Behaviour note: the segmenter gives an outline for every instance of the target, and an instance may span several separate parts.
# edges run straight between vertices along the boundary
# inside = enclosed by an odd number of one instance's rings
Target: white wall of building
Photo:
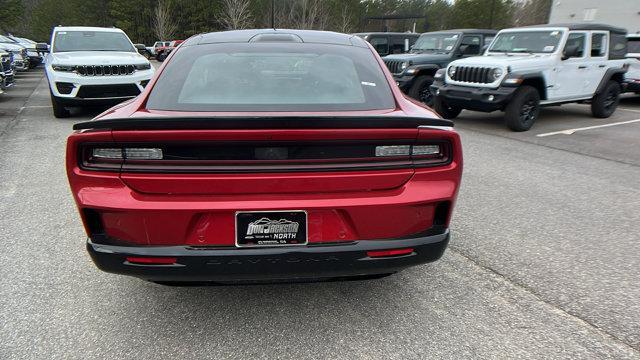
[[[553,0],[549,23],[582,23],[586,22],[603,23],[624,28],[630,33],[640,33],[640,0]]]

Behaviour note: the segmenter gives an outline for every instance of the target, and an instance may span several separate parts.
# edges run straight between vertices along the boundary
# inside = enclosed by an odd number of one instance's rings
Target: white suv
[[[630,66],[628,71],[625,75],[625,84],[626,82],[625,90],[629,92],[634,92],[640,95],[640,34],[630,34],[627,36],[628,44],[628,52],[627,56]]]
[[[538,117],[540,106],[577,102],[590,103],[593,116],[603,118],[609,117],[617,107],[627,66],[625,58],[627,46],[626,30],[599,24],[566,24],[562,25],[542,25],[501,30],[492,42],[483,56],[456,60],[436,74],[431,90],[435,96],[434,107],[444,118],[453,119],[464,109],[488,112],[498,110],[504,111],[507,126],[514,131],[525,131],[531,128]]]
[[[83,27],[55,27],[52,33],[50,49],[45,61],[46,75],[49,83],[54,116],[60,118],[70,116],[67,106],[84,106],[114,104],[134,97],[141,93],[155,71],[148,60],[138,53],[131,41],[122,30],[115,28]],[[46,44],[38,44],[37,48],[46,52]]]

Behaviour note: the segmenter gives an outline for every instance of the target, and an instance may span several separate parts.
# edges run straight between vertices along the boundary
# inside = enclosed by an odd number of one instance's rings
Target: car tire
[[[517,89],[512,99],[505,109],[505,119],[507,127],[513,131],[520,132],[529,130],[538,118],[540,109],[540,96],[537,90],[533,87],[525,85]]]
[[[163,62],[165,60],[166,56],[164,52],[162,52],[156,55],[156,60],[160,62]]]
[[[591,104],[592,115],[597,118],[608,118],[614,113],[618,105],[621,91],[621,85],[617,82],[612,80],[607,83],[604,89],[593,97]]]
[[[52,92],[51,95],[51,100],[53,111],[54,116],[57,118],[67,118],[71,115],[70,114],[69,110],[64,107],[57,97],[55,97]]]
[[[462,108],[457,107],[446,104],[442,98],[438,96],[434,96],[433,107],[436,112],[441,116],[446,119],[454,119],[459,115],[462,110]]]
[[[430,87],[433,82],[433,77],[428,75],[424,75],[416,78],[411,88],[409,89],[408,94],[411,98],[415,99],[423,103],[428,106],[433,107],[434,103],[434,96],[431,92]]]

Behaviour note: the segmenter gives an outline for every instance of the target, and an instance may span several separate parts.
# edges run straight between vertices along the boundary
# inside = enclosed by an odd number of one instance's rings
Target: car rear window
[[[147,104],[147,109],[190,111],[331,111],[389,109],[394,107],[393,95],[381,69],[370,50],[363,48],[349,46],[299,43],[291,44],[269,43],[235,43],[231,44],[210,44],[184,47],[176,53],[163,71],[151,92]]]

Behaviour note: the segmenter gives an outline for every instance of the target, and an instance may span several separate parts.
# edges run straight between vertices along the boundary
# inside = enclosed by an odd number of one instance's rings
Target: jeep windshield
[[[449,34],[424,34],[420,36],[414,45],[411,52],[426,52],[443,53],[447,53],[453,50],[460,36],[459,34],[447,33]]]
[[[499,33],[489,49],[489,53],[553,53],[556,49],[562,36],[562,31],[537,31],[507,32]]]
[[[317,44],[255,43],[223,43],[182,47],[167,64],[148,97],[147,108],[155,110],[200,111],[328,111],[393,109],[395,105],[390,87],[379,65],[369,49],[351,46]]]
[[[109,31],[57,31],[53,43],[53,52],[95,51],[107,51],[130,52],[137,52],[124,33]]]

